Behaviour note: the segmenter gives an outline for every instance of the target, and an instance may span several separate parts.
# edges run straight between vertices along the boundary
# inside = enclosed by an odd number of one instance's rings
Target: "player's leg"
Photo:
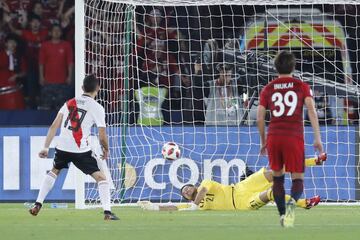
[[[286,213],[284,221],[284,225],[288,227],[292,227],[294,226],[295,216],[295,207],[303,192],[304,187],[303,180],[304,174],[301,172],[295,172],[291,173],[292,182],[291,193],[291,198],[287,201],[286,208]]]
[[[274,198],[280,217],[280,222],[283,226],[283,221],[285,214],[286,209],[285,206],[285,199],[284,176],[284,161],[282,153],[283,144],[282,137],[281,138],[274,136],[269,136],[267,140],[267,148],[269,160],[270,168],[272,169],[272,173],[273,183],[272,190]]]
[[[266,192],[272,185],[272,173],[264,168],[262,168],[251,175],[244,180],[240,182],[235,185],[235,191],[234,198],[236,205],[238,209],[257,209],[263,206],[268,202],[263,202],[263,197],[258,195],[262,193],[262,192]]]
[[[298,201],[296,201],[296,206],[299,207],[306,209],[310,209],[319,204],[320,200],[321,200],[320,196],[316,195],[311,198],[307,199],[303,198],[298,199]],[[292,198],[291,197],[290,195],[286,195],[286,201],[288,201]]]
[[[310,209],[315,206],[318,205],[321,199],[320,196],[316,195],[311,198],[307,199],[303,198],[301,198],[296,202],[296,206],[306,209]],[[274,197],[273,195],[272,188],[270,188],[266,191],[266,198],[264,195],[260,196],[259,196],[261,201],[265,203],[267,203],[270,201],[274,201]],[[285,201],[288,202],[291,198],[291,196],[286,194],[285,197]]]
[[[296,203],[300,198],[303,192],[304,188],[303,180],[304,176],[305,162],[305,154],[304,143],[303,139],[296,138],[292,137],[287,137],[284,146],[288,149],[292,149],[289,151],[284,151],[283,153],[285,161],[285,167],[286,171],[291,173],[292,182],[291,193],[291,198],[286,204],[286,214],[284,220],[284,225],[287,227],[291,227],[294,225],[295,217],[295,209]]]
[[[34,204],[29,210],[30,214],[34,216],[37,216],[40,210],[47,195],[51,190],[53,187],[57,177],[60,172],[60,170],[53,167],[53,169],[46,174],[45,178],[44,178],[39,191],[38,196],[35,203]]]
[[[68,168],[69,160],[69,158],[68,153],[55,149],[55,156],[52,170],[47,173],[41,185],[36,202],[35,203],[29,210],[30,214],[34,216],[36,216],[39,212],[46,197],[53,187],[57,177],[62,169],[64,168]]]
[[[248,209],[255,210],[256,210],[264,206],[271,201],[270,197],[269,196],[269,192],[272,192],[271,188],[266,191],[265,191],[258,193],[254,193],[250,198],[248,201]]]
[[[264,206],[271,201],[274,201],[273,193],[272,191],[272,187],[267,190],[259,193],[256,193],[251,196],[248,201],[248,205],[247,209],[256,210]],[[315,196],[309,199],[300,199],[296,202],[296,206],[306,209],[310,209],[315,206],[320,202],[320,196]],[[291,196],[289,195],[285,195],[285,200],[286,202],[290,200]]]
[[[292,182],[291,193],[291,198],[292,198],[297,202],[300,198],[302,194],[304,189],[304,185],[303,181],[304,175],[303,173],[295,172],[296,173],[291,173]]]
[[[100,198],[103,208],[105,217],[103,218],[106,220],[119,220],[119,218],[111,212],[111,206],[110,189],[110,185],[106,178],[106,177],[104,173],[100,171],[95,172],[90,175],[94,178],[98,185],[98,189]]]
[[[286,210],[285,201],[285,197],[284,178],[285,180],[284,174],[284,170],[282,169],[280,170],[273,170],[273,182],[272,193],[273,191],[274,200],[277,206],[278,212],[280,216],[281,225],[283,224],[282,220],[283,220]]]
[[[114,215],[111,211],[110,185],[109,184],[104,173],[100,171],[99,166],[98,168],[97,160],[91,151],[79,154],[74,154],[73,162],[75,166],[81,170],[85,174],[92,176],[98,185],[99,195],[104,211],[104,220],[119,220],[119,218]]]

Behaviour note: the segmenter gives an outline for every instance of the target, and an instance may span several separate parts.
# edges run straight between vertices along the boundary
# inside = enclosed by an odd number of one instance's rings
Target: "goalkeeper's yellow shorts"
[[[234,186],[234,201],[236,208],[236,209],[243,210],[247,210],[254,209],[254,207],[250,205],[252,204],[251,203],[261,192],[265,191],[271,187],[273,183],[268,181],[264,176],[265,168],[262,168],[244,180],[238,183]]]

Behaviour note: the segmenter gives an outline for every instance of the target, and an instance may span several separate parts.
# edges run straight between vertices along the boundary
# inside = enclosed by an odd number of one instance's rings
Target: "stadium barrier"
[[[136,175],[136,180],[126,191],[124,197],[125,202],[130,202],[151,197],[155,201],[162,199],[180,199],[177,189],[186,183],[198,183],[205,178],[211,178],[225,184],[236,183],[245,170],[245,164],[255,171],[267,165],[267,157],[258,157],[259,145],[250,143],[260,142],[255,128],[250,131],[242,131],[240,127],[166,127],[133,127],[128,129],[126,160],[128,165],[134,168]],[[47,160],[38,158],[38,153],[41,149],[48,129],[41,127],[29,128],[0,128],[0,201],[33,201],[36,197],[44,175],[52,167],[53,147]],[[307,196],[318,194],[329,199],[359,199],[359,195],[355,190],[359,189],[357,167],[359,162],[357,128],[350,126],[321,128],[322,133],[327,137],[325,148],[328,154],[328,160],[324,166],[308,169],[306,173],[305,182]],[[47,199],[51,201],[74,201],[75,177],[74,167],[70,166],[69,170],[62,172]],[[175,161],[169,161],[161,158],[161,149],[163,142],[174,141],[178,143],[182,150],[182,158]],[[122,170],[118,166],[119,161],[115,152],[111,152],[111,157],[108,163],[111,170],[112,177],[122,175],[115,172]],[[307,158],[313,156],[312,139],[311,129],[307,129],[305,138]],[[110,138],[110,147],[114,144],[120,144],[120,138]],[[51,146],[55,147],[56,137]],[[199,144],[206,141],[207,145]],[[186,138],[183,138],[185,132]]]

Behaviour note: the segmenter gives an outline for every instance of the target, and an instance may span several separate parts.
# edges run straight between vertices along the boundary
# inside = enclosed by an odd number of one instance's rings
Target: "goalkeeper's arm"
[[[156,211],[186,211],[197,210],[198,208],[198,206],[196,204],[192,203],[188,203],[176,205],[160,205],[152,203],[149,201],[139,201],[138,204],[141,208],[145,210]]]

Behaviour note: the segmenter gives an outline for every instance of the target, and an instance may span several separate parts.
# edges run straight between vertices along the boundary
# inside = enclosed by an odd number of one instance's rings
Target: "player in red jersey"
[[[68,100],[59,111],[47,134],[43,149],[39,153],[39,158],[47,158],[50,145],[55,135],[58,128],[62,128],[55,148],[55,156],[52,169],[46,175],[41,186],[37,199],[33,207],[29,211],[31,215],[35,216],[39,213],[45,198],[53,187],[57,177],[62,169],[67,168],[71,162],[85,174],[87,174],[94,178],[98,185],[99,195],[104,211],[104,220],[120,220],[117,216],[111,212],[110,184],[105,175],[99,168],[97,156],[93,152],[89,143],[89,138],[93,124],[98,128],[100,145],[103,151],[102,159],[107,160],[109,153],[109,146],[106,132],[105,111],[103,107],[98,103],[94,99],[99,91],[100,87],[98,80],[94,75],[89,75],[84,78],[83,85],[84,94],[78,97]]]
[[[276,79],[267,84],[262,91],[260,95],[260,102],[257,113],[257,121],[261,142],[261,155],[268,153],[270,166],[273,172],[274,179],[273,190],[274,197],[280,216],[280,222],[282,226],[289,227],[293,226],[295,217],[294,213],[295,203],[303,193],[304,163],[305,158],[303,116],[303,106],[305,105],[308,110],[308,114],[314,133],[314,147],[319,153],[323,153],[323,148],[320,135],[319,125],[314,102],[310,88],[307,84],[298,79],[292,77],[292,73],[295,68],[296,60],[293,54],[286,51],[281,51],[275,59],[275,66],[279,75]],[[292,180],[291,199],[285,204],[284,172],[290,172]],[[266,110],[270,110],[271,118],[266,139],[265,132],[265,120]]]

